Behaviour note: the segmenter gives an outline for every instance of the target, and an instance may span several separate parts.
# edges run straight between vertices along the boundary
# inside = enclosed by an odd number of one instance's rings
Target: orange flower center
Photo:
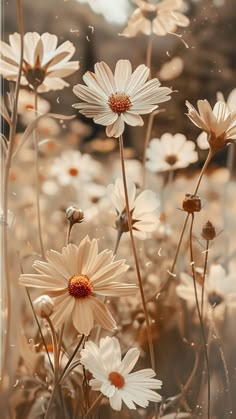
[[[68,171],[70,175],[70,176],[74,177],[78,175],[79,174],[79,170],[77,168],[73,168],[73,167],[68,170]]]
[[[69,279],[68,284],[68,290],[70,295],[76,298],[83,298],[88,296],[92,294],[93,287],[90,280],[89,279],[86,275],[80,274],[75,274]]]
[[[129,110],[131,106],[131,102],[129,97],[127,94],[120,92],[116,92],[116,93],[111,95],[108,100],[108,104],[110,108],[113,112],[118,113],[118,114],[123,113]]]
[[[124,378],[120,373],[116,372],[111,372],[108,378],[111,383],[116,387],[119,389],[123,388],[125,384],[125,382]]]

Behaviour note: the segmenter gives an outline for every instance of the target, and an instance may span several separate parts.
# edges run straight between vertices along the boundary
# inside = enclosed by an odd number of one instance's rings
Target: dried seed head
[[[54,303],[52,299],[47,295],[42,295],[33,301],[33,304],[35,312],[38,316],[42,318],[46,318],[50,317],[53,312],[54,308]]]
[[[216,237],[216,233],[215,228],[211,222],[209,221],[207,221],[202,228],[202,230],[201,235],[203,239],[208,240],[206,241],[212,240]]]
[[[66,217],[70,222],[72,224],[78,223],[82,223],[84,220],[84,214],[82,210],[72,206],[71,206],[67,208],[66,213]]]
[[[199,197],[195,195],[187,194],[186,193],[182,206],[183,210],[189,213],[192,213],[201,211],[201,201]]]

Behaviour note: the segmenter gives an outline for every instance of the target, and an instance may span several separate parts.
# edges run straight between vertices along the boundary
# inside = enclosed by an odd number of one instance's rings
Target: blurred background
[[[214,106],[217,91],[221,91],[226,98],[235,85],[236,68],[235,51],[236,13],[235,0],[185,0],[183,12],[190,18],[190,25],[186,28],[178,28],[177,33],[181,34],[182,38],[170,34],[163,37],[153,35],[152,76],[158,76],[163,85],[171,86],[176,92],[171,101],[166,104],[166,112],[160,114],[153,130],[153,136],[159,136],[167,130],[172,133],[181,132],[191,139],[195,140],[200,131],[185,117],[186,108],[185,103],[186,99],[195,104],[198,99],[208,99]],[[72,86],[82,81],[83,73],[87,70],[93,70],[94,63],[103,60],[113,69],[118,59],[125,58],[130,60],[134,68],[146,60],[146,52],[148,37],[142,34],[128,39],[120,35],[127,23],[128,19],[136,6],[133,0],[55,0],[35,2],[28,0],[23,0],[24,27],[25,31],[49,32],[57,35],[60,43],[66,40],[71,40],[76,48],[76,54],[73,59],[80,59],[80,70],[68,79]],[[63,90],[44,94],[44,98],[50,101],[53,112],[72,113],[71,105],[77,100],[70,87]],[[17,26],[16,7],[14,0],[8,0],[3,4],[4,40],[8,43],[8,35],[18,30]],[[128,129],[125,141],[134,147],[138,154],[142,150],[144,130],[139,128],[131,131],[136,134],[131,137]],[[103,128],[93,125],[93,129],[84,141],[88,141],[95,136],[105,133]],[[79,116],[87,125],[92,122]],[[224,152],[219,158],[224,163]],[[6,81],[5,90],[9,87]]]

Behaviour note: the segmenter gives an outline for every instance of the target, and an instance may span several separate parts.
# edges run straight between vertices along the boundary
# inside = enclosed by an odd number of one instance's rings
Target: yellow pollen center
[[[131,102],[129,97],[127,94],[120,92],[116,92],[116,93],[111,95],[108,100],[108,104],[110,108],[113,112],[118,113],[118,114],[123,113],[129,110],[131,106]]]
[[[79,171],[77,168],[73,168],[73,167],[68,170],[68,171],[70,175],[70,176],[74,177],[78,175]]]
[[[82,274],[75,274],[69,279],[68,284],[68,290],[70,295],[76,298],[84,298],[92,294],[93,287],[91,282],[87,276]]]
[[[120,373],[116,372],[111,372],[108,378],[111,383],[112,384],[119,389],[123,388],[125,384],[125,380],[123,376]]]

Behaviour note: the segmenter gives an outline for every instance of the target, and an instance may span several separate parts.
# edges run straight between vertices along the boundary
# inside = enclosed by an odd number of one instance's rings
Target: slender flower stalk
[[[9,269],[8,252],[8,202],[9,180],[9,175],[11,164],[13,154],[17,120],[17,109],[19,92],[24,50],[23,39],[24,33],[23,24],[22,7],[21,0],[17,0],[17,8],[18,24],[20,36],[20,59],[15,88],[13,108],[11,118],[9,139],[5,164],[5,168],[3,176],[3,196],[0,198],[3,202],[3,255],[4,277],[5,279],[4,284],[6,288],[6,303],[7,309],[6,332],[4,343],[2,370],[2,378],[0,386],[3,384],[7,371],[8,363],[7,361],[11,330],[11,294],[10,289],[11,285]]]
[[[150,34],[148,38],[147,48],[146,55],[146,66],[150,69],[149,80],[151,77],[151,65],[152,53],[153,41],[152,34]]]
[[[123,137],[121,135],[119,139],[120,156],[122,172],[123,181],[125,196],[126,207],[127,219],[129,228],[132,250],[133,254],[135,263],[136,272],[138,280],[139,286],[142,302],[144,313],[146,324],[147,334],[150,354],[151,364],[153,370],[155,371],[155,360],[153,344],[152,336],[151,327],[148,314],[142,282],[138,258],[136,249],[134,239],[132,227],[132,221],[129,208],[129,201],[127,187],[125,170],[124,157]]]
[[[209,240],[206,240],[205,258],[204,264],[204,268],[202,282],[202,287],[201,304],[201,314],[202,320],[204,317],[204,299],[205,283],[207,268],[208,264],[209,248]]]
[[[44,419],[50,419],[51,415],[51,410],[54,400],[55,397],[57,393],[60,394],[59,389],[59,384],[58,380],[59,376],[59,358],[60,354],[58,351],[58,345],[56,332],[51,321],[49,317],[48,316],[47,321],[49,325],[52,337],[53,348],[54,360],[54,385],[49,402],[48,404],[46,413]]]
[[[197,311],[200,323],[201,332],[203,341],[205,358],[207,371],[207,401],[208,399],[207,408],[207,419],[211,418],[210,408],[211,410],[210,403],[211,399],[210,378],[210,371],[208,354],[206,337],[205,334],[203,322],[200,309],[200,305],[198,299],[197,289],[196,282],[194,261],[193,246],[193,232],[194,216],[194,212],[190,215],[192,216],[191,221],[189,237],[190,253],[190,261],[192,272],[192,274],[194,289],[196,304]]]
[[[155,116],[161,112],[160,110],[155,110],[149,115],[146,133],[145,139],[143,152],[142,167],[142,175],[143,181],[142,185],[143,189],[145,187],[146,175],[145,165],[146,163],[146,155],[148,146],[151,136],[152,129]]]
[[[84,417],[84,419],[88,419],[100,404],[100,403],[102,400],[104,396],[102,392],[95,400],[88,410]]]
[[[65,367],[58,380],[59,384],[61,384],[66,375],[71,364],[74,358],[78,352],[84,340],[85,336],[83,335],[82,335],[76,347],[68,361]]]
[[[36,202],[37,218],[38,230],[40,246],[42,258],[45,259],[45,252],[43,243],[42,232],[41,220],[40,203],[40,195],[39,174],[39,156],[38,145],[37,130],[37,126],[33,134],[34,147],[35,157],[35,175],[36,197]],[[35,119],[37,118],[38,106],[38,99],[37,88],[35,88],[34,91],[35,102],[34,105],[34,111]]]

